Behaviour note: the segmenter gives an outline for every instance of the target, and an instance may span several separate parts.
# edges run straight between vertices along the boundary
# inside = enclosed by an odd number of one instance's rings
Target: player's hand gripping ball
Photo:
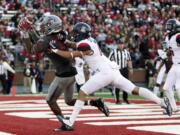
[[[33,17],[29,15],[25,17],[20,20],[18,26],[19,30],[23,31],[27,31],[32,29],[33,21]]]

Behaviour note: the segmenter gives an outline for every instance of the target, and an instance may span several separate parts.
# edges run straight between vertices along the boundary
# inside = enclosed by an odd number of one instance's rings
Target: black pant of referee
[[[128,78],[129,73],[127,72],[129,72],[127,66],[126,68],[120,69],[120,73],[126,78],[128,79]],[[119,92],[120,94],[120,89],[116,88],[115,90],[116,104],[120,104],[120,99]],[[122,95],[123,101],[127,104],[129,104],[128,97],[128,93],[124,91],[123,92],[123,97]]]
[[[6,94],[6,79],[5,74],[1,74],[3,75],[0,74],[0,79],[2,88],[2,91],[0,90],[3,94]]]

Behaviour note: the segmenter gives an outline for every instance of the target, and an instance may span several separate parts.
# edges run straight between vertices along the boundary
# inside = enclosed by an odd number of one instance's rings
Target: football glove
[[[63,31],[63,30],[59,32],[58,35],[58,39],[63,42],[65,42],[67,38],[68,34],[68,32],[67,31]]]
[[[31,24],[33,24],[33,20],[32,16],[27,16],[23,18],[19,21],[18,27],[20,31],[27,31],[31,30],[33,25]]]

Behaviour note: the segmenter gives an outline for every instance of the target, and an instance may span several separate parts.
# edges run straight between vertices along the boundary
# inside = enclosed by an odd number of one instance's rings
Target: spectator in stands
[[[11,93],[11,89],[13,85],[13,82],[15,74],[13,72],[7,71],[7,75],[6,86],[6,90],[7,94],[10,94]],[[13,62],[10,62],[10,66],[14,69],[15,69],[15,66]]]
[[[128,47],[130,48],[132,53],[136,53],[139,55],[137,57],[141,56],[141,64],[139,64],[135,59],[134,63],[137,63],[136,68],[142,67],[144,68],[146,58],[147,59],[153,59],[155,54],[157,50],[157,47],[162,40],[164,40],[162,35],[164,22],[169,18],[175,18],[180,19],[180,8],[179,10],[180,1],[164,1],[160,0],[156,1],[147,1],[149,0],[138,1],[126,0],[128,1],[98,0],[89,1],[87,0],[76,0],[72,1],[68,0],[54,0],[50,3],[43,0],[38,1],[26,0],[17,1],[13,0],[9,1],[2,0],[0,3],[0,33],[1,41],[8,38],[12,40],[14,46],[15,45],[20,35],[17,30],[17,25],[19,20],[24,17],[27,13],[32,12],[36,15],[36,20],[46,13],[50,11],[48,4],[52,4],[52,7],[56,7],[58,9],[50,9],[54,12],[62,19],[64,24],[64,28],[68,31],[72,30],[72,25],[78,21],[84,21],[92,25],[94,30],[93,33],[97,39],[99,43],[101,48],[104,52],[108,54],[107,49],[106,49],[108,45],[113,45],[117,37],[125,37],[125,42],[128,43]],[[17,56],[21,53],[17,51]],[[12,31],[11,25],[14,27]],[[18,60],[22,58],[20,56]],[[38,57],[34,57],[38,59]]]
[[[2,50],[0,52],[0,79],[2,86],[2,93],[5,94],[9,94],[9,92],[7,90],[7,82],[6,82],[8,78],[6,77],[8,77],[7,74],[8,71],[13,73],[14,75],[15,71],[16,70],[12,69],[12,67],[5,61],[4,56],[4,54]]]
[[[152,89],[154,87],[155,81],[154,76],[156,72],[155,67],[153,65],[152,61],[148,60],[146,63],[145,67],[146,71],[147,75],[146,73],[147,76],[148,88]]]
[[[43,93],[43,83],[44,79],[45,71],[44,65],[41,63],[39,65],[38,63],[37,72],[36,84],[37,82],[38,91],[39,93]]]
[[[31,76],[31,71],[30,67],[31,69],[30,63],[27,63],[25,66],[23,73],[24,77],[24,85],[25,91],[30,93],[31,91],[31,83],[32,85]]]

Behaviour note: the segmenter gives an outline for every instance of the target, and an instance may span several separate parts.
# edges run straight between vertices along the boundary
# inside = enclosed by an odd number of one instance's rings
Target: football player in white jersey
[[[145,88],[135,86],[132,82],[125,78],[120,74],[118,65],[114,62],[109,60],[106,56],[104,56],[99,47],[96,41],[91,36],[91,27],[87,24],[82,22],[78,22],[74,27],[73,30],[75,42],[77,42],[77,51],[63,51],[56,49],[52,49],[52,53],[53,52],[61,56],[66,58],[73,59],[76,57],[82,57],[88,65],[92,70],[96,71],[96,74],[89,79],[81,88],[78,97],[78,99],[75,104],[74,107],[72,114],[69,120],[65,119],[62,119],[62,123],[63,121],[65,128],[66,126],[66,131],[73,130],[73,128],[72,127],[78,115],[82,109],[83,106],[87,96],[96,91],[110,84],[114,85],[117,88],[119,88],[125,91],[130,94],[139,95],[156,103],[165,109],[165,110],[169,116],[172,114],[172,109],[170,105],[169,100],[166,98],[162,99],[158,97],[149,90]]]
[[[163,88],[164,89],[169,100],[171,104],[173,111],[176,112],[178,111],[178,106],[177,108],[176,102],[174,97],[174,93],[173,90],[175,85],[177,86],[176,84],[180,83],[180,22],[178,20],[174,19],[169,19],[166,24],[166,29],[168,32],[168,34],[166,38],[166,42],[168,47],[171,47],[172,51],[173,49],[173,54],[172,61],[173,59],[173,64],[169,72],[168,73],[166,81]],[[180,90],[180,88],[175,88],[178,90]]]

